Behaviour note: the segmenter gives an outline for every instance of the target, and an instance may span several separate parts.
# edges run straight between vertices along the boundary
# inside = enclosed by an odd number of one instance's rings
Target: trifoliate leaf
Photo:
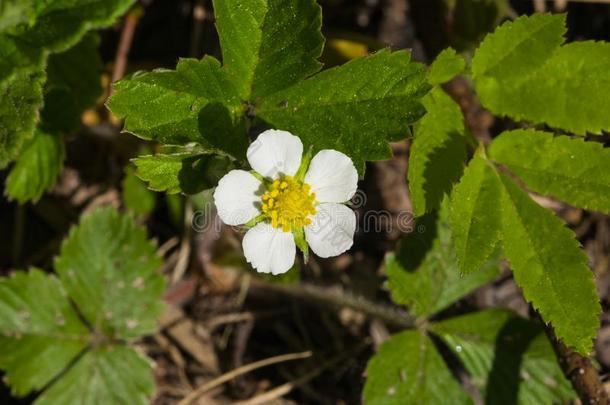
[[[554,351],[541,327],[535,323],[520,317],[510,311],[499,309],[493,309],[448,319],[431,325],[431,330],[437,333],[463,363],[470,374],[472,381],[480,391],[485,403],[489,404],[506,403],[525,405],[548,405],[571,402],[575,396],[557,361]]]
[[[244,118],[244,107],[225,71],[217,60],[206,55],[202,60],[188,59],[181,59],[175,70],[160,70],[144,73],[137,73],[115,83],[115,92],[108,102],[108,106],[115,115],[125,119],[125,130],[145,139],[151,139],[166,144],[183,145],[190,142],[195,142],[205,147],[222,150],[238,158],[244,158],[247,145],[247,137]]]
[[[575,206],[606,213],[610,212],[610,151],[597,142],[587,142],[579,138],[571,138],[533,130],[514,130],[503,133],[492,142],[489,151],[490,157],[497,162],[507,166],[515,174],[525,182],[527,186],[538,193],[556,197]]]
[[[434,85],[439,85],[451,80],[456,76],[462,73],[465,67],[465,61],[460,55],[456,54],[455,50],[451,48],[447,48],[440,53],[429,68],[428,77],[428,82]]]
[[[415,125],[415,137],[411,145],[408,171],[409,189],[414,215],[419,216],[438,208],[445,194],[450,192],[453,185],[460,178],[466,158],[465,133],[463,118],[460,107],[440,88],[435,88],[422,99],[422,101],[428,113]]]
[[[222,48],[223,62],[227,75],[234,84],[241,99],[253,101],[288,87],[317,72],[322,66],[318,61],[323,49],[324,39],[321,34],[321,11],[315,0],[214,0],[214,9],[216,22]]]
[[[17,157],[24,144],[32,137],[36,123],[36,113],[42,104],[42,84],[44,80],[43,72],[35,71],[31,73],[19,72],[9,79],[0,83],[0,168],[4,168],[9,162]]]
[[[63,167],[63,162],[65,153],[62,139],[59,135],[45,132],[41,130],[37,130],[33,138],[25,147],[16,163],[12,168],[6,180],[6,192],[9,197],[16,200],[21,203],[31,200],[36,200],[41,197],[43,193],[51,188],[54,184]]]
[[[173,154],[162,154],[142,156],[133,160],[137,168],[136,175],[148,183],[150,189],[157,191],[165,191],[171,194],[182,192],[189,194],[195,194],[205,189],[214,187],[220,178],[232,168],[232,164],[229,159],[221,155],[198,153],[177,153]]]
[[[580,248],[573,232],[567,228],[563,222],[550,211],[538,205],[510,179],[501,174],[501,180],[504,186],[502,206],[503,228],[502,234],[504,251],[512,269],[516,281],[523,291],[524,296],[540,313],[545,321],[552,324],[556,333],[565,343],[584,355],[589,354],[599,323],[600,305],[597,295],[592,271],[587,265],[587,257]]]
[[[79,359],[75,365],[36,400],[35,405],[77,404],[88,405],[106,404],[129,405],[145,405],[150,403],[150,397],[154,391],[155,383],[150,371],[150,362],[131,348],[124,346],[112,346],[104,345],[92,349]]]
[[[386,271],[388,278],[388,284],[393,300],[397,303],[409,306],[411,311],[418,316],[430,316],[447,307],[473,290],[496,278],[499,274],[499,264],[498,255],[493,256],[482,266],[481,271],[464,276],[460,275],[455,252],[448,223],[447,204],[444,204],[439,214],[428,214],[418,219],[415,230],[404,238],[400,243],[399,249],[395,255],[389,255],[386,260]]]
[[[103,208],[84,216],[79,225],[71,230],[69,235],[62,245],[60,255],[56,260],[55,267],[66,290],[90,325],[105,335],[123,339],[131,339],[154,331],[156,327],[155,321],[163,307],[159,299],[164,290],[164,280],[157,270],[160,266],[160,260],[155,254],[155,246],[147,240],[145,231],[136,226],[129,216],[119,215],[114,208]]]
[[[290,131],[301,138],[306,148],[311,145],[316,150],[333,148],[350,156],[362,175],[364,168],[364,161],[386,159],[392,155],[388,142],[405,138],[408,134],[408,126],[422,117],[425,111],[419,100],[430,89],[425,80],[425,71],[422,65],[411,62],[409,53],[403,51],[393,52],[384,50],[367,57],[355,59],[339,67],[326,70],[287,89],[265,98],[255,107],[255,115],[274,127]]]
[[[565,31],[565,15],[536,14],[530,17],[521,17],[512,22],[505,23],[493,34],[487,37],[473,58],[472,70],[477,92],[483,105],[496,114],[509,116],[515,119],[547,124],[551,126],[582,134],[586,132],[597,133],[610,128],[610,117],[606,112],[610,107],[610,101],[606,96],[610,91],[610,84],[606,73],[610,67],[610,44],[604,42],[584,41],[560,46],[564,40],[562,35]]]
[[[495,250],[500,238],[501,224],[501,218],[497,210],[501,203],[502,186],[495,170],[484,155],[484,149],[481,148],[470,162],[461,179],[452,192],[451,199],[450,222],[454,245],[460,272],[466,274],[479,270]]]
[[[394,335],[380,347],[378,353],[371,358],[367,366],[367,377],[363,394],[366,405],[409,405],[413,404],[444,405],[450,399],[450,404],[471,404],[472,401],[453,376],[432,342],[423,332],[416,330],[410,330]]]
[[[6,378],[14,394],[21,396],[42,388],[63,371],[79,353],[87,347],[89,338],[89,330],[82,323],[66,295],[65,291],[57,278],[35,269],[28,272],[16,272],[10,278],[0,278],[0,366],[6,373]]]
[[[123,201],[127,209],[139,215],[146,215],[152,212],[155,208],[156,198],[155,194],[147,188],[145,183],[135,175],[135,169],[131,166],[127,166],[125,170],[125,175],[122,182],[122,193]]]

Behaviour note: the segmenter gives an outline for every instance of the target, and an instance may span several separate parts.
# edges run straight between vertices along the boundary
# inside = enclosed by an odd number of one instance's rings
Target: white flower
[[[233,169],[220,180],[213,196],[221,220],[228,225],[246,224],[251,227],[243,238],[243,248],[246,259],[258,272],[280,274],[289,270],[294,264],[297,244],[307,256],[308,246],[319,256],[325,258],[339,255],[351,247],[356,226],[356,218],[354,212],[344,204],[356,193],[358,175],[351,159],[343,153],[333,150],[321,150],[309,161],[309,156],[303,157],[303,146],[299,138],[285,131],[267,129],[248,147],[247,158],[254,172]]]

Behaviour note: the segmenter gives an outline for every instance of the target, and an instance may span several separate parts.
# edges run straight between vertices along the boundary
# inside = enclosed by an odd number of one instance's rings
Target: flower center
[[[285,176],[279,180],[275,180],[268,188],[268,190],[262,197],[262,212],[270,218],[272,227],[280,228],[285,232],[292,231],[312,223],[310,216],[316,213],[314,206],[315,202],[315,193],[312,193],[309,185],[296,180],[290,176]]]

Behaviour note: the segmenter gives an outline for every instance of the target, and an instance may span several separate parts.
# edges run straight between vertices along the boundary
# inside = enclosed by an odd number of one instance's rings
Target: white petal
[[[343,204],[331,203],[323,203],[316,206],[317,211],[312,220],[311,224],[305,227],[305,234],[307,242],[316,255],[325,258],[339,255],[349,249],[353,243],[353,239],[356,227],[356,217],[354,211]]]
[[[358,174],[351,159],[343,153],[333,150],[322,150],[315,155],[311,161],[307,172],[304,181],[311,186],[312,190],[316,195],[316,200],[320,202],[332,202],[339,203],[349,201],[355,193],[357,188]]]
[[[220,219],[225,223],[229,225],[241,225],[256,217],[260,212],[258,205],[263,192],[263,184],[249,172],[242,170],[232,170],[220,179],[214,193],[214,200]]]
[[[295,261],[296,249],[294,238],[291,232],[283,232],[281,229],[272,227],[269,223],[262,222],[250,229],[243,238],[243,248],[246,259],[258,272],[265,273],[271,273],[275,275],[284,273],[292,267]]]
[[[247,153],[247,158],[252,168],[261,175],[268,178],[277,179],[280,174],[293,176],[297,172],[301,162],[303,151],[303,146],[301,140],[297,137],[288,132],[279,130],[267,130],[260,134],[256,140],[249,147]]]

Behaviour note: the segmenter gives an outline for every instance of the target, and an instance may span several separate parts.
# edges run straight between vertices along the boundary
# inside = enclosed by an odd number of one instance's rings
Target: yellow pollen
[[[269,186],[267,191],[262,197],[262,212],[270,219],[272,227],[280,228],[285,232],[290,232],[312,223],[311,216],[316,213],[315,206],[315,193],[311,193],[311,187],[307,184],[301,182],[290,176],[285,176],[281,180],[276,180]]]

